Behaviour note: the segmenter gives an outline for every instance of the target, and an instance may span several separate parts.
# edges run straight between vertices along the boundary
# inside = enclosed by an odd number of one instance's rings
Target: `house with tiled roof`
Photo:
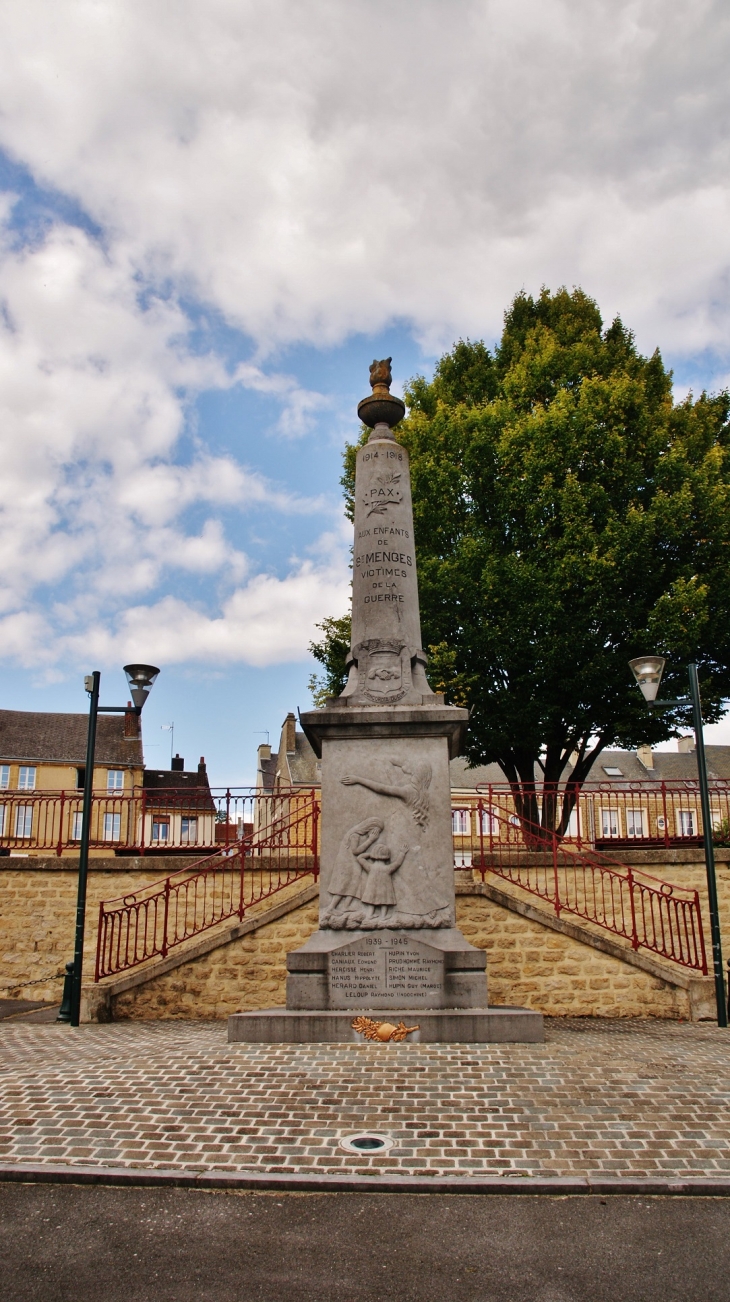
[[[256,788],[271,794],[278,789],[312,788],[321,785],[321,765],[304,733],[296,728],[296,716],[290,711],[282,724],[278,750],[274,752],[269,744],[258,746]]]
[[[211,794],[205,759],[201,756],[196,770],[186,771],[184,758],[176,753],[169,770],[150,769],[144,772],[143,779],[141,825],[142,843],[148,853],[180,853],[188,850],[215,846],[219,840],[216,805]],[[234,828],[231,839],[235,840],[236,833]]]
[[[72,790],[82,786],[87,744],[88,714],[52,713],[0,710],[0,787],[5,790]],[[129,790],[140,784],[144,765],[139,719],[130,704],[129,713],[122,715],[100,715],[97,723],[94,790]]]
[[[80,836],[88,724],[88,715],[0,710],[0,854],[22,854],[32,848],[57,849],[57,853],[76,853]],[[144,765],[139,718],[131,707],[124,715],[100,715],[98,720],[93,781],[95,800],[91,842],[109,849],[129,836],[133,791],[142,785]]]

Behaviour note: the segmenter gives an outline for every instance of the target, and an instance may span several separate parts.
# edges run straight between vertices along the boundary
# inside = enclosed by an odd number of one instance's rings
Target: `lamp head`
[[[138,710],[141,710],[154,683],[160,671],[157,667],[141,664],[132,664],[123,667],[128,682],[133,701]]]
[[[630,667],[646,701],[650,703],[656,699],[665,663],[665,658],[656,656],[645,656],[635,658],[629,661]]]

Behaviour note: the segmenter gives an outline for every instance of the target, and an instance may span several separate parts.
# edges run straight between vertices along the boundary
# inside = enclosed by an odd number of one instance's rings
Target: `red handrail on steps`
[[[630,942],[633,949],[643,948],[681,966],[708,974],[699,892],[675,886],[635,868],[611,860],[603,851],[595,852],[560,841],[555,833],[523,821],[509,820],[480,800],[474,808],[479,828],[478,855],[470,854],[471,868],[478,870],[483,880],[488,872],[551,904],[557,916],[565,911]],[[490,850],[485,853],[483,832],[487,822],[490,830]],[[466,837],[459,835],[462,860],[465,856]],[[499,838],[491,835],[495,822],[499,824]]]
[[[237,840],[220,851],[139,890],[100,904],[95,981],[126,971],[152,958],[166,956],[171,949],[233,916],[242,919],[248,908],[267,899],[306,876],[318,876],[318,826],[319,802],[314,791],[304,801],[300,792],[295,799],[276,801],[281,807],[268,825]]]
[[[484,878],[488,872],[549,903],[558,917],[564,911],[628,941],[633,949],[644,948],[673,963],[706,974],[707,968],[699,892],[674,886],[633,867],[628,868],[605,855],[558,839],[556,834],[507,816],[481,800],[463,805],[463,814],[469,813],[469,833],[456,832],[459,853]],[[248,832],[222,850],[136,892],[100,904],[95,980],[118,974],[160,955],[230,917],[243,917],[248,909],[307,876],[317,878],[319,870],[319,793],[314,790],[267,797],[265,826]],[[477,839],[471,832],[473,814],[477,820]]]

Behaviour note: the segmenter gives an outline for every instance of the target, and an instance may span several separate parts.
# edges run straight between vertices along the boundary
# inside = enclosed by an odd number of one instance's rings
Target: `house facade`
[[[205,760],[202,755],[196,770],[186,771],[183,757],[177,755],[172,759],[170,770],[145,770],[143,777],[137,848],[143,848],[146,853],[203,853],[208,849],[214,849],[219,841],[216,805],[211,794]]]
[[[24,854],[41,848],[61,854],[77,854],[80,837],[88,722],[88,715],[0,710],[0,855]],[[99,715],[93,781],[94,802],[91,833],[94,852],[105,853],[128,836],[134,816],[134,791],[142,786],[144,766],[139,718],[131,707],[125,715]]]

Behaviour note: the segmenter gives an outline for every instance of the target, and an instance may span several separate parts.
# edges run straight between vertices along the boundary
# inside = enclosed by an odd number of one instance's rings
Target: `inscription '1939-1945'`
[[[381,937],[367,937],[332,953],[329,962],[330,1005],[334,1007],[435,1007],[441,1005],[443,989],[443,954],[426,945],[396,934],[387,934]]]

